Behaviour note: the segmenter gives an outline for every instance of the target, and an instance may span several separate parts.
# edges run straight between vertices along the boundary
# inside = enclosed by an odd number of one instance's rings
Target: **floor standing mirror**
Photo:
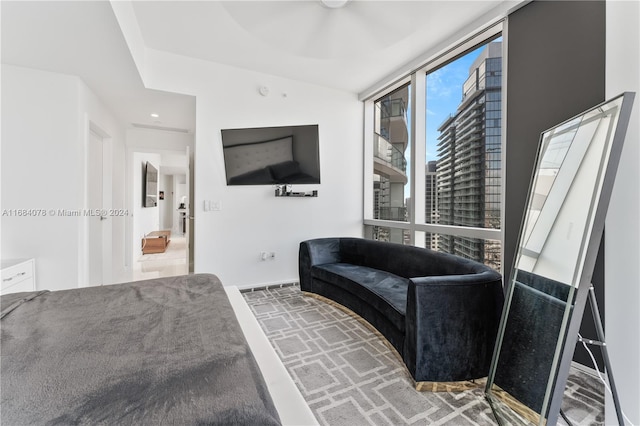
[[[519,238],[513,271],[507,286],[506,300],[485,393],[499,423],[504,425],[525,424],[552,425],[556,424],[584,309],[613,184],[630,115],[634,94],[626,92],[542,133]]]

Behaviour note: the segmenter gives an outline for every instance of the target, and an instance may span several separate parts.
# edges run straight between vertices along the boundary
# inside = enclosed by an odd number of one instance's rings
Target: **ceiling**
[[[143,85],[111,7],[109,1],[71,1],[67,2],[49,1],[9,1],[1,0],[1,53],[2,63],[79,76],[102,101],[111,112],[129,125],[135,124],[192,131],[195,127],[195,101],[193,97],[146,89]],[[153,112],[158,118],[150,117]]]
[[[445,39],[452,31],[470,23],[500,4],[503,0],[443,1],[350,1],[343,8],[331,9],[314,0],[291,1],[133,1],[133,9],[146,47],[352,92],[359,93]],[[112,112],[127,122],[193,131],[195,127],[195,102],[193,97],[145,89],[139,76],[109,2],[105,1],[3,1],[1,5],[2,62],[79,76],[102,99]],[[151,112],[158,114],[159,118],[150,117]]]

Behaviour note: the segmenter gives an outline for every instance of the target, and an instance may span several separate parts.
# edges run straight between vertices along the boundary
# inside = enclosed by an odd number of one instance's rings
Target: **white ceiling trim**
[[[152,67],[144,54],[154,50],[275,76],[314,84],[356,94],[370,91],[373,82],[389,81],[388,76],[398,75],[393,70],[400,64],[407,64],[399,69],[415,64],[414,57],[425,58],[423,52],[442,39],[450,40],[449,33],[469,21],[478,22],[477,16],[486,16],[503,4],[516,4],[521,0],[464,0],[378,1],[368,0],[354,1],[339,9],[330,9],[322,6],[319,0],[271,1],[198,1],[194,2],[164,1],[155,2],[110,0],[143,79],[147,67]]]
[[[158,125],[153,125],[141,123],[132,123],[132,126],[138,128],[142,128],[147,129],[164,131],[182,133],[193,133],[188,129],[170,127]]]
[[[115,16],[124,38],[144,86],[147,87],[146,80],[147,73],[146,60],[147,56],[146,52],[147,48],[144,42],[141,30],[137,21],[131,0],[109,0]]]

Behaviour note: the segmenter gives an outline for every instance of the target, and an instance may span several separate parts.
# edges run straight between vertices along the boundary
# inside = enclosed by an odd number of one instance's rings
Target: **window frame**
[[[460,237],[499,241],[501,246],[501,272],[504,271],[504,232],[505,210],[505,185],[506,117],[507,71],[506,62],[507,43],[506,24],[501,20],[492,26],[477,33],[448,49],[430,61],[393,82],[363,100],[364,124],[364,168],[363,223],[365,236],[370,236],[374,226],[408,230],[410,234],[410,245],[425,247],[425,233],[442,234]],[[501,131],[500,139],[501,153],[500,214],[501,228],[485,228],[425,223],[425,183],[426,161],[415,161],[426,158],[426,76],[462,56],[481,45],[486,44],[501,35],[503,39],[502,46],[501,100],[502,110],[499,118]],[[404,222],[389,220],[374,219],[373,169],[374,107],[376,101],[408,83],[413,87],[409,98],[411,115],[410,144],[410,172],[408,176],[410,187],[410,196],[412,201],[408,207],[408,221]]]

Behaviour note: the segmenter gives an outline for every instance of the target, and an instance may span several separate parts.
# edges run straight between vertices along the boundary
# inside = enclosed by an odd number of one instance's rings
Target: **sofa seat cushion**
[[[409,280],[387,272],[368,267],[344,263],[332,263],[313,266],[311,272],[312,277],[332,283],[357,296],[365,303],[373,307],[392,322],[398,329],[404,331],[405,327],[405,321],[406,305]]]

